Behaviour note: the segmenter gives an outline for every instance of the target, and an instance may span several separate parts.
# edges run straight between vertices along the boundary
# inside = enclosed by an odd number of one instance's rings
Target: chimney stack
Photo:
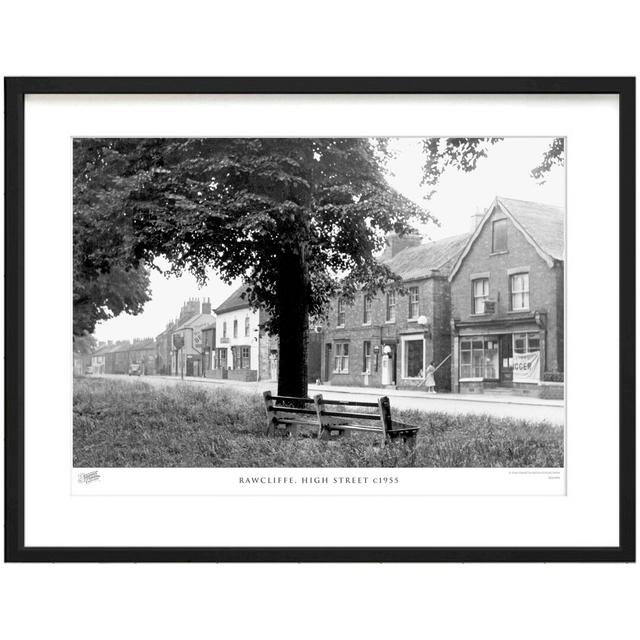
[[[211,315],[212,312],[210,298],[207,298],[206,301],[203,298],[202,309],[202,313],[204,314]]]
[[[389,233],[385,239],[386,245],[385,249],[381,257],[382,260],[387,260],[395,257],[398,253],[407,248],[414,247],[420,245],[422,241],[422,236],[416,233],[412,233],[401,236],[396,233]]]

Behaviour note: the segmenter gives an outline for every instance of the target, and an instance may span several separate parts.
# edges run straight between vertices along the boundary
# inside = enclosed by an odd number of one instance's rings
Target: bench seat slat
[[[325,405],[348,406],[378,408],[378,404],[374,402],[358,401],[331,400],[330,400],[323,398],[322,404]]]
[[[343,418],[352,419],[380,420],[380,415],[376,413],[377,414],[353,413],[349,412],[329,411],[322,411],[322,416],[333,417],[339,417]]]
[[[311,422],[307,420],[301,420],[282,418],[284,419],[277,419],[277,424],[289,424],[304,425],[311,426],[317,428],[318,426],[316,422]]]
[[[330,430],[355,430],[373,432],[382,433],[382,427],[367,425],[356,424],[348,425],[334,425],[328,424],[324,426]]]
[[[309,398],[304,398],[284,396],[270,396],[270,399],[276,401],[294,401],[300,403],[309,404],[313,404],[313,399]]]
[[[288,413],[311,414],[316,415],[316,411],[313,409],[300,408],[290,407],[272,406],[267,409],[271,412]]]

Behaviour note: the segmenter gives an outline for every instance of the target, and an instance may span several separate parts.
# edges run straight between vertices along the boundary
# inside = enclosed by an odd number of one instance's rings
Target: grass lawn
[[[381,436],[363,433],[329,441],[319,441],[316,437],[270,438],[263,435],[266,421],[262,397],[224,388],[202,389],[189,386],[153,387],[145,383],[93,378],[76,378],[74,382],[74,417],[73,432],[74,466],[79,467],[563,467],[563,429],[547,422],[534,422],[472,414],[458,415],[410,410],[394,410],[392,400],[392,416],[401,421],[422,426],[414,450],[399,443],[381,447]]]

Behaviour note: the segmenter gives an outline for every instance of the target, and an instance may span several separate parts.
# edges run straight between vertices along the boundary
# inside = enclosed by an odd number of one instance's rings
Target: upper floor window
[[[386,322],[395,322],[396,318],[396,291],[391,291],[387,293],[386,300]]]
[[[519,273],[510,276],[511,306],[511,310],[529,310],[529,273]]]
[[[236,338],[238,337],[238,322],[236,318],[233,322],[233,337]]]
[[[222,329],[223,327],[223,338],[226,338],[227,336],[227,324],[225,320],[223,323]]]
[[[363,302],[363,324],[371,324],[371,319],[372,297],[365,295]]]
[[[473,314],[483,314],[485,311],[485,302],[488,298],[489,286],[489,278],[479,278],[472,281],[473,301]]]
[[[340,298],[337,303],[337,327],[341,327],[345,325],[345,303],[344,299]]]
[[[419,315],[419,287],[410,287],[409,290],[409,319],[417,319]]]
[[[492,252],[500,252],[507,251],[507,227],[508,223],[507,218],[493,221],[492,230]]]
[[[250,333],[250,320],[249,316],[246,316],[245,319],[245,334],[244,332],[245,337],[249,337]]]

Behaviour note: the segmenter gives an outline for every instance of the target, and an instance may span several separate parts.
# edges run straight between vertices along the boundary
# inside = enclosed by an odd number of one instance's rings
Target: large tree
[[[188,269],[204,284],[209,269],[215,269],[227,282],[240,277],[246,284],[250,303],[269,312],[266,329],[280,336],[279,394],[303,397],[307,392],[306,353],[309,314],[321,315],[334,295],[352,296],[360,286],[372,294],[398,279],[374,257],[383,248],[385,235],[392,231],[402,235],[412,231],[415,224],[429,222],[431,214],[394,190],[387,181],[388,145],[387,139],[252,139],[230,139],[113,139],[78,141],[91,150],[90,157],[108,158],[108,185],[95,180],[88,188],[90,202],[98,190],[102,208],[118,216],[127,234],[117,242],[130,265],[152,264],[159,255],[170,261],[172,274]],[[441,173],[450,168],[471,172],[497,138],[454,138],[424,140],[424,184],[435,188]],[[559,161],[552,148],[541,168],[541,176]]]
[[[73,221],[73,328],[74,342],[93,332],[97,323],[124,313],[139,314],[150,297],[148,270],[134,253],[131,220],[127,218],[123,202],[129,191],[122,188],[124,178],[134,170],[127,157],[100,142],[89,139],[75,139],[74,144]]]
[[[307,392],[306,352],[309,315],[320,315],[335,294],[350,296],[362,285],[372,292],[385,286],[395,276],[373,257],[383,248],[386,233],[410,233],[415,223],[427,223],[430,214],[394,190],[386,180],[386,166],[389,156],[386,139],[264,139],[213,139],[139,140],[136,150],[128,149],[129,161],[139,169],[126,180],[129,193],[126,211],[135,229],[135,256],[148,263],[162,255],[172,264],[171,272],[190,271],[204,283],[209,268],[216,270],[227,282],[239,277],[246,283],[249,302],[269,313],[265,329],[280,336],[278,392],[283,395],[304,396]],[[103,141],[119,153],[123,153],[118,141]]]

